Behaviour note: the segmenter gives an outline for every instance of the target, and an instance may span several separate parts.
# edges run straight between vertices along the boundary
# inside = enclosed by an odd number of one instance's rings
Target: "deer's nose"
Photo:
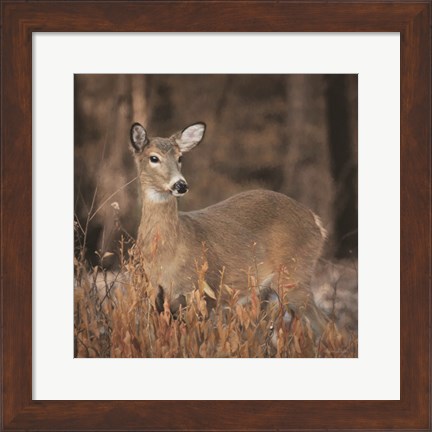
[[[187,183],[183,180],[178,180],[173,186],[173,191],[175,192],[179,195],[183,195],[184,194],[188,191],[188,187]]]

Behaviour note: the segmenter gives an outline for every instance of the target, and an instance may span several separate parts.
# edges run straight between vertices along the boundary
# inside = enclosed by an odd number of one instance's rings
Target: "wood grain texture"
[[[30,2],[4,1],[2,5],[1,184],[1,229],[2,409],[2,430],[11,430],[328,430],[368,429],[431,430],[430,409],[430,280],[431,271],[430,178],[431,100],[430,29],[431,5],[429,1],[337,2],[318,1],[312,2],[115,2],[95,1]],[[161,32],[194,31],[235,32],[297,31],[336,32],[359,31],[379,32],[392,31],[401,33],[401,351],[401,401],[72,401],[31,401],[32,317],[32,181],[31,38],[34,31],[154,31]]]

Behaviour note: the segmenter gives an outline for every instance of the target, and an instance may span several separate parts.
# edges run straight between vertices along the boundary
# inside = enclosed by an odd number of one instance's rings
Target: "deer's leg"
[[[182,294],[171,300],[170,305],[170,311],[174,318],[176,318],[177,313],[181,305],[183,309],[186,305],[186,297]],[[160,284],[158,287],[158,293],[155,302],[158,313],[164,312],[165,292],[163,288]]]

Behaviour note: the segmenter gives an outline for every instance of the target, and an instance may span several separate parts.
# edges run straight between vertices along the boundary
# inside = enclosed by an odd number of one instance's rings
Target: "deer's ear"
[[[134,123],[131,128],[130,133],[130,138],[131,144],[135,152],[140,153],[144,148],[147,145],[148,141],[147,133],[145,129],[142,125],[138,123]]]
[[[182,152],[187,152],[194,148],[194,147],[200,143],[203,138],[205,132],[206,126],[204,123],[200,122],[194,124],[187,127],[182,131],[176,135],[176,142]]]

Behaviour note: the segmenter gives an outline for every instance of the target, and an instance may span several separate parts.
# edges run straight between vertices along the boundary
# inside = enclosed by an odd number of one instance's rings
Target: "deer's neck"
[[[141,221],[138,232],[138,241],[145,255],[152,256],[165,252],[174,251],[177,243],[177,239],[179,228],[179,223],[177,203],[177,199],[171,196],[167,200],[156,202],[144,197],[143,201]]]

